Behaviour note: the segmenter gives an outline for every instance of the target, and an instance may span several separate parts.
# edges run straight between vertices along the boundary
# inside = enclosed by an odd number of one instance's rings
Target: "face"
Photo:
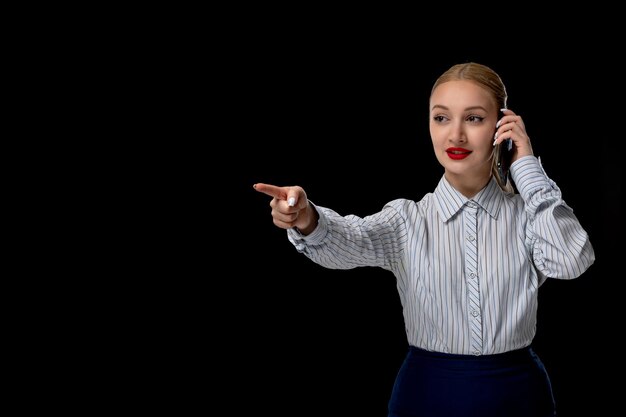
[[[495,99],[491,96],[487,90],[472,82],[466,81],[450,81],[438,86],[434,91],[430,100],[430,132],[436,157],[445,170],[446,178],[451,182],[482,180],[489,178],[491,171],[491,161],[493,150],[493,143],[498,117],[498,111]]]

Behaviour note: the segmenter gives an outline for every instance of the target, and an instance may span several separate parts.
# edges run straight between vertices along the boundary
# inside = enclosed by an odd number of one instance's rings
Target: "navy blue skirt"
[[[398,373],[389,403],[389,417],[552,417],[556,415],[551,385],[544,366],[531,347],[500,354],[476,356],[439,353],[426,351],[415,347],[409,347],[408,353]]]

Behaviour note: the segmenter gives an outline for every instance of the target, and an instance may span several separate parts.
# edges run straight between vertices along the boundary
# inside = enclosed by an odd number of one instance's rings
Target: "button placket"
[[[482,316],[480,313],[480,286],[479,288],[477,245],[477,205],[473,202],[468,202],[463,210],[465,233],[466,237],[465,244],[465,263],[466,275],[469,279],[466,280],[468,291],[468,307],[470,326],[471,348],[472,353],[476,355],[480,355],[483,349],[482,328]]]

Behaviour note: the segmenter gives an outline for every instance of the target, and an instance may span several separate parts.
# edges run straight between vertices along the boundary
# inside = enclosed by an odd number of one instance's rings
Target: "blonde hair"
[[[496,103],[498,109],[502,109],[507,107],[507,92],[504,84],[499,75],[489,67],[484,65],[472,62],[454,65],[442,74],[435,82],[431,90],[431,96],[435,89],[442,84],[451,81],[461,81],[461,80],[473,82],[482,87],[490,94]],[[507,192],[515,192],[510,180],[504,184],[500,179],[497,168],[497,161],[495,157],[495,147],[492,155],[492,160],[491,171],[500,187]]]

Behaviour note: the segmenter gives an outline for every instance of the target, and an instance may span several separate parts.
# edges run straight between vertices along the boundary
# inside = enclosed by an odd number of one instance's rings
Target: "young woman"
[[[399,199],[390,202],[379,212],[363,218],[352,215],[343,216],[330,209],[311,204],[301,186],[280,187],[261,183],[253,185],[256,190],[273,197],[270,204],[275,225],[285,229],[295,248],[320,265],[336,270],[364,266],[378,266],[394,272],[402,305],[409,350],[396,378],[389,403],[389,416],[476,416],[539,417],[556,415],[550,382],[544,367],[530,345],[535,335],[538,289],[547,278],[573,279],[585,272],[596,259],[588,235],[563,199],[559,188],[546,174],[535,156],[521,116],[506,108],[507,90],[496,72],[480,63],[464,63],[452,67],[439,77],[433,86],[430,98],[430,132],[435,156],[445,171],[434,191],[418,201]],[[499,154],[504,143],[512,144],[508,176]]]

